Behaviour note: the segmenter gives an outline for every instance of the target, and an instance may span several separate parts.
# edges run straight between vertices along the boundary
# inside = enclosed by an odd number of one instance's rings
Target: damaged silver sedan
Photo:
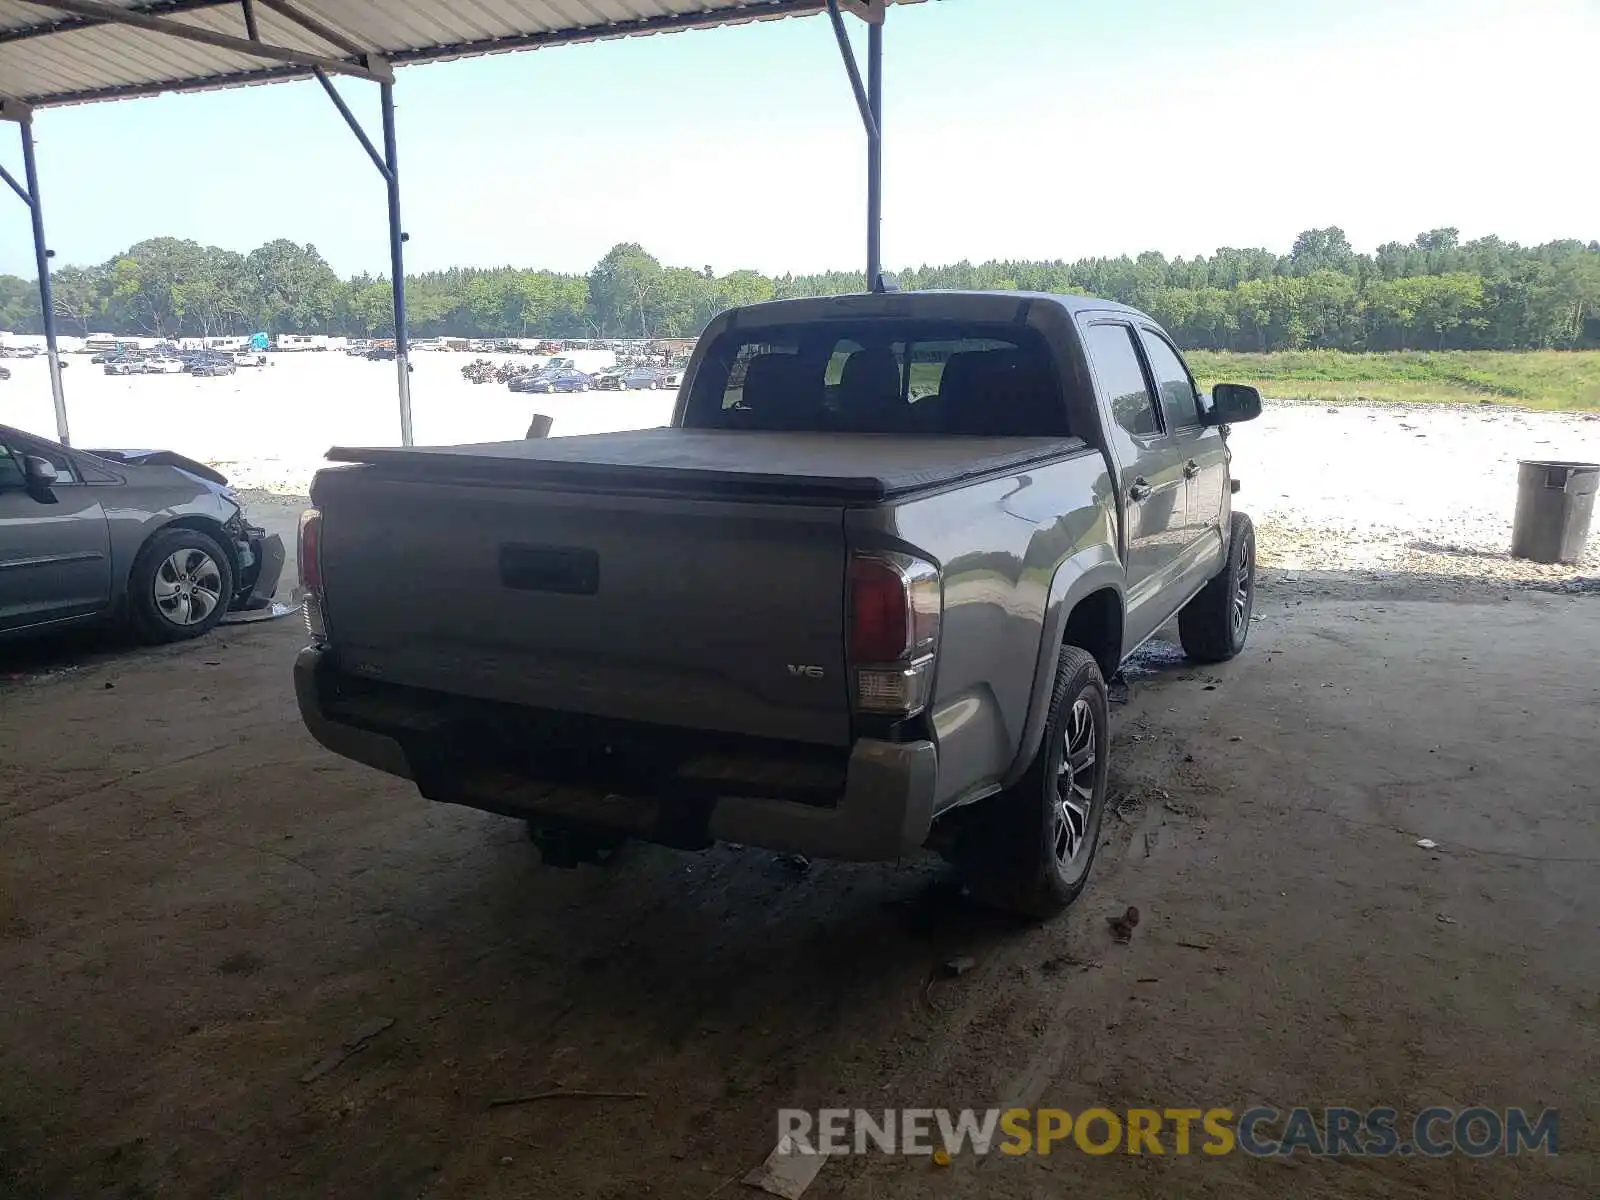
[[[281,539],[248,521],[226,478],[209,466],[167,451],[76,450],[0,425],[0,638],[42,632],[83,622],[120,618],[146,641],[168,642],[201,636],[229,613],[271,606],[285,558]]]

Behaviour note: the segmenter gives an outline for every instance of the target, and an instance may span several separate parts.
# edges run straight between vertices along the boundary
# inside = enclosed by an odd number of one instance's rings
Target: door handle
[[[1183,475],[1187,478],[1191,479],[1197,477],[1202,470],[1194,460],[1190,460],[1185,465],[1183,469]]]
[[[1137,502],[1147,498],[1152,494],[1153,488],[1144,477],[1138,477],[1131,485],[1128,492],[1129,500]]]

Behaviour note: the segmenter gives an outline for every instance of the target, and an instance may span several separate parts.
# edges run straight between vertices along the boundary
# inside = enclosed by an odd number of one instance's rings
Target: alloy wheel
[[[1066,723],[1063,746],[1054,783],[1053,828],[1053,848],[1058,866],[1065,874],[1072,874],[1082,869],[1082,860],[1086,859],[1085,846],[1091,829],[1097,772],[1098,734],[1095,712],[1087,697],[1079,696],[1074,703]]]
[[[1231,621],[1232,631],[1236,642],[1241,638],[1247,627],[1253,602],[1253,583],[1254,561],[1253,545],[1247,541],[1242,548],[1236,583],[1231,606]]]
[[[158,609],[165,618],[174,624],[184,626],[199,624],[209,617],[221,602],[222,578],[220,570],[209,554],[197,548],[186,548],[177,551],[167,557],[156,571],[152,585],[153,597]]]

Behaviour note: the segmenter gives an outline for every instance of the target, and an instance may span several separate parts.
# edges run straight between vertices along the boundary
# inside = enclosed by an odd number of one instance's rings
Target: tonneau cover
[[[326,457],[332,462],[369,464],[407,475],[433,478],[680,490],[706,487],[871,501],[1014,469],[1088,449],[1079,438],[910,436],[901,434],[872,434],[711,430],[665,427],[635,431],[445,447],[332,447]]]

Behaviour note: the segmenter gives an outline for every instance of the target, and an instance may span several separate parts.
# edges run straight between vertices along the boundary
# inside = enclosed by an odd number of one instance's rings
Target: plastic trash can
[[[1511,548],[1512,556],[1543,563],[1575,564],[1584,553],[1600,478],[1600,464],[1579,462],[1521,460],[1519,464],[1518,495]]]

